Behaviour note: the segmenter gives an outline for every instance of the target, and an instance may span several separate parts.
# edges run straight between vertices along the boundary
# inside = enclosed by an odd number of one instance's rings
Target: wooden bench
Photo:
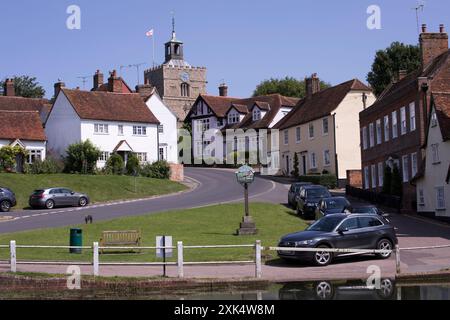
[[[102,232],[102,236],[99,243],[100,247],[112,247],[116,246],[119,247],[124,247],[128,246],[133,247],[141,247],[141,232],[136,230],[131,230],[129,231],[106,231]],[[104,253],[104,249],[101,249],[100,253],[102,254]],[[135,250],[130,250],[133,251]]]

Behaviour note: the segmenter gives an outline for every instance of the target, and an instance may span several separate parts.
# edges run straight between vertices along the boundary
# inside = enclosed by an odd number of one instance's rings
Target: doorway
[[[306,176],[307,173],[306,168],[306,155],[302,155],[302,175],[305,176]]]

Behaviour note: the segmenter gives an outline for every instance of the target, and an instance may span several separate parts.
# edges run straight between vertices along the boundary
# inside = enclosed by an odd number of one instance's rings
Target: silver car
[[[89,197],[85,194],[78,193],[66,188],[51,188],[45,189],[35,190],[32,194],[29,199],[29,204],[31,208],[40,208],[53,209],[54,207],[71,206],[75,206],[84,207],[89,204]]]

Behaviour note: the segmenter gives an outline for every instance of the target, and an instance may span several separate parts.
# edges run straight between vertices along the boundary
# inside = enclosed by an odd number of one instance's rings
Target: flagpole
[[[154,41],[155,36],[153,32],[152,41],[152,47],[153,63],[153,67],[155,67],[155,39]]]

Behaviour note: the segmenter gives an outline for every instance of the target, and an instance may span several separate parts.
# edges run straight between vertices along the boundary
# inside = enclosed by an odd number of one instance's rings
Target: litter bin
[[[82,229],[70,229],[70,246],[73,247],[82,247]],[[82,253],[82,249],[80,248],[70,248],[70,253],[73,254],[80,254]]]

